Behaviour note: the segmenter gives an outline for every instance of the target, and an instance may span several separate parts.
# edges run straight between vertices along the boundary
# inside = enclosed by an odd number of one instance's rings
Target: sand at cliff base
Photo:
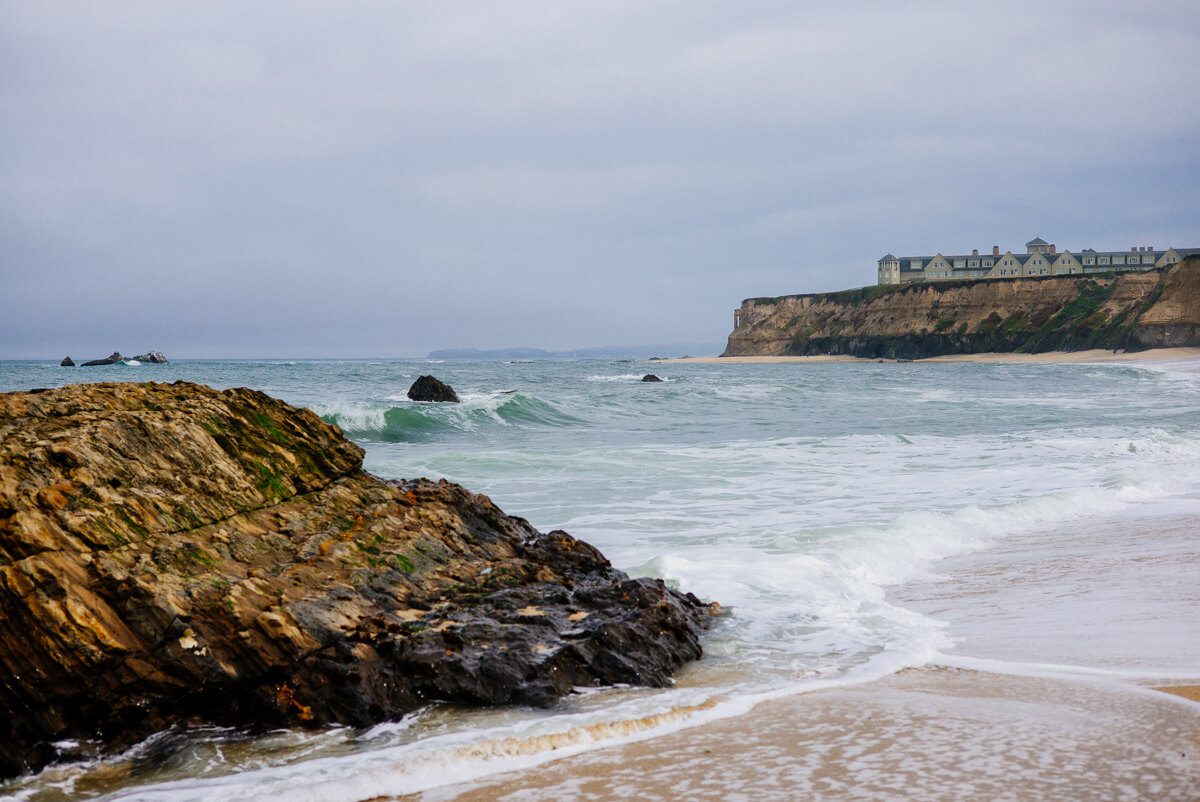
[[[942,362],[993,363],[1080,363],[1135,362],[1194,359],[1200,358],[1200,348],[1165,348],[1134,352],[1117,352],[1101,349],[1072,352],[1050,352],[1034,354],[1014,353],[987,353],[947,355],[914,360],[919,363]],[[663,360],[658,360],[663,363],[728,363],[732,364],[825,363],[896,363],[894,359],[863,358],[840,355],[818,355],[814,356],[744,356],[722,357],[693,357]]]

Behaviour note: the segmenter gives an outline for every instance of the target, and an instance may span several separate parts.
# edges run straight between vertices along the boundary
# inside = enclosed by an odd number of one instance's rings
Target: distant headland
[[[655,355],[718,354],[723,346],[719,342],[691,343],[646,344],[623,346],[602,346],[560,351],[552,351],[528,347],[518,347],[487,349],[471,348],[443,349],[429,352],[426,358],[433,360],[453,360],[476,361],[505,360],[562,360],[585,359],[644,359]]]
[[[1150,348],[1200,347],[1200,255],[1190,255],[1164,266],[1118,270],[1059,275],[1028,275],[884,284],[836,292],[746,299],[734,314],[734,327],[722,356],[790,356],[835,355],[876,358],[914,359],[954,354],[993,353],[1036,353],[1098,349],[1140,351]]]

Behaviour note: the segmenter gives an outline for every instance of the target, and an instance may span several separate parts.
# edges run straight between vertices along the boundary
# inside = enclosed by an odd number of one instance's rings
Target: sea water
[[[764,698],[874,680],[907,667],[953,665],[1002,671],[1166,681],[1200,676],[1200,601],[1194,571],[1200,547],[1200,365],[1189,361],[1097,364],[875,363],[761,365],[592,361],[505,362],[347,361],[190,361],[82,369],[35,362],[0,362],[0,389],[26,389],[79,381],[184,379],[221,387],[248,386],[316,411],[366,448],[366,469],[385,478],[426,476],[459,482],[544,531],[561,528],[592,544],[630,574],[656,577],[731,609],[704,639],[705,658],[683,670],[672,689],[613,688],[581,692],[552,709],[461,710],[438,706],[364,731],[338,727],[253,735],[216,729],[189,732],[164,753],[152,739],[124,754],[56,768],[0,786],[0,793],[23,799],[222,800],[265,798],[355,800],[427,789],[742,713]],[[453,384],[464,401],[456,406],[410,402],[405,390],[423,372]],[[651,369],[664,383],[639,381]]]

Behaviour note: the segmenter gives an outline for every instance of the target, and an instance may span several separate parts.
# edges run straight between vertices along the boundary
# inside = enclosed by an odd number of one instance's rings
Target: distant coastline
[[[475,361],[496,360],[560,360],[583,359],[644,359],[656,356],[661,357],[714,354],[718,354],[723,346],[720,342],[648,344],[623,346],[602,346],[560,351],[552,351],[529,347],[517,347],[484,349],[474,348],[440,349],[429,352],[425,359],[436,360]]]

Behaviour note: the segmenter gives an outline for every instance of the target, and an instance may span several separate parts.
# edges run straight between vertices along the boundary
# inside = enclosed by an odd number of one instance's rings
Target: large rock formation
[[[163,364],[169,362],[162,352],[156,351],[149,351],[148,353],[128,358],[142,363]]]
[[[203,385],[175,384],[96,384],[0,395],[0,776],[31,770],[62,756],[63,742],[98,740],[110,750],[180,721],[263,727],[341,723],[365,726],[435,701],[545,704],[579,686],[625,683],[663,685],[672,669],[700,655],[698,636],[708,612],[694,597],[615,571],[598,551],[560,531],[543,534],[455,484],[424,480],[385,482],[361,471],[362,451],[314,414],[245,388],[218,392]]]
[[[1168,268],[1131,273],[943,282],[863,288],[834,293],[746,299],[738,312],[739,324],[731,334],[723,356],[843,354],[864,357],[917,358],[944,354],[1017,351],[1034,352],[1099,348],[1138,350],[1154,347],[1200,346],[1200,258],[1192,257]]]
[[[421,375],[410,387],[407,393],[408,398],[415,401],[459,403],[460,399],[452,387],[431,375]]]

